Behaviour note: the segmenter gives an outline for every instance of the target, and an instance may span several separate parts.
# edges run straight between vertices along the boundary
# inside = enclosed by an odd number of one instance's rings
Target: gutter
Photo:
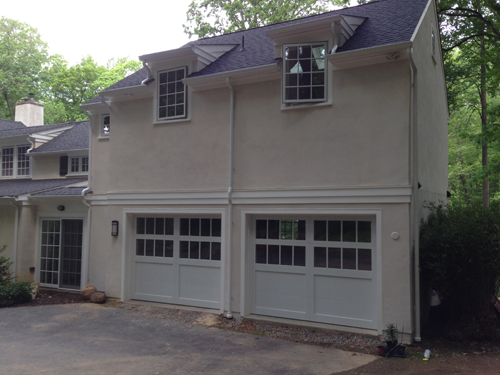
[[[16,205],[11,201],[10,200],[10,205],[12,206],[16,209],[15,216],[14,238],[13,261],[13,271],[12,275],[15,282],[16,279],[17,259],[18,241],[18,237],[19,217],[19,207]]]
[[[420,258],[419,243],[419,225],[420,221],[419,212],[419,204],[418,191],[419,187],[418,176],[418,123],[417,108],[418,104],[417,89],[417,69],[413,57],[413,48],[407,48],[407,55],[410,63],[411,75],[411,104],[410,102],[411,113],[410,117],[412,144],[411,142],[412,152],[412,198],[410,212],[412,225],[414,254],[414,289],[415,297],[415,341],[420,342],[421,340],[420,294],[420,267],[419,262]]]
[[[229,176],[228,201],[229,209],[228,220],[229,224],[228,241],[228,300],[227,319],[233,319],[232,310],[232,242],[233,220],[233,204],[232,200],[233,180],[234,150],[234,89],[230,82],[230,78],[229,76],[225,79],[230,91],[230,111],[229,113],[230,119],[229,123],[230,127],[230,135],[229,148],[230,152],[229,169]]]

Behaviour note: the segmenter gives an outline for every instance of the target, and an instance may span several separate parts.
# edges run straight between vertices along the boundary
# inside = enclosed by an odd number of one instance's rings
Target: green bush
[[[31,281],[21,281],[17,282],[0,283],[0,300],[11,300],[15,303],[20,303],[27,302],[32,299],[32,290]]]
[[[12,272],[11,274],[10,268],[12,264],[9,259],[2,256],[0,256],[0,283],[11,281],[12,277]],[[7,245],[4,245],[0,246],[0,253],[5,250],[6,246]]]
[[[491,205],[489,209],[484,209],[479,205],[468,207],[461,207],[446,205],[432,205],[430,214],[421,226],[420,237],[420,254],[421,280],[439,293],[442,300],[441,310],[446,333],[455,338],[474,339],[499,338],[498,330],[494,327],[498,322],[492,311],[491,298],[498,294],[500,275],[500,211],[498,205]]]

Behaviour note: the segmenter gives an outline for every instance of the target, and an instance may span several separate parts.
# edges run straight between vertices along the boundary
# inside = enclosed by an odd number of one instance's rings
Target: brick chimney
[[[29,98],[23,98],[21,102],[16,104],[15,111],[15,121],[19,121],[28,127],[33,126],[44,125],[44,106],[34,100],[34,94],[29,92]]]

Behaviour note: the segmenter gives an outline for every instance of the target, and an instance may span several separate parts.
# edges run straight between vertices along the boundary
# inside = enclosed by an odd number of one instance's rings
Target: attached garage
[[[371,329],[377,329],[376,257],[375,224],[375,217],[300,217],[253,216],[249,221],[250,251],[250,278],[250,313],[255,314]]]
[[[221,299],[221,218],[200,216],[190,217],[139,215],[133,218],[134,238],[130,251],[131,267],[131,291],[130,295],[132,299],[201,307],[220,309]]]

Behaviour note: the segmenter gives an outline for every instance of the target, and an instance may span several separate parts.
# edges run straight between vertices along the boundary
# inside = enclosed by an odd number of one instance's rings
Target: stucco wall
[[[14,260],[14,239],[15,217],[15,208],[11,206],[6,202],[3,202],[0,206],[0,246],[7,245],[6,249],[0,253],[0,257],[1,256],[8,258],[12,261]]]
[[[55,179],[62,178],[59,173],[60,163],[60,155],[37,155],[31,158],[32,162],[32,179]]]

